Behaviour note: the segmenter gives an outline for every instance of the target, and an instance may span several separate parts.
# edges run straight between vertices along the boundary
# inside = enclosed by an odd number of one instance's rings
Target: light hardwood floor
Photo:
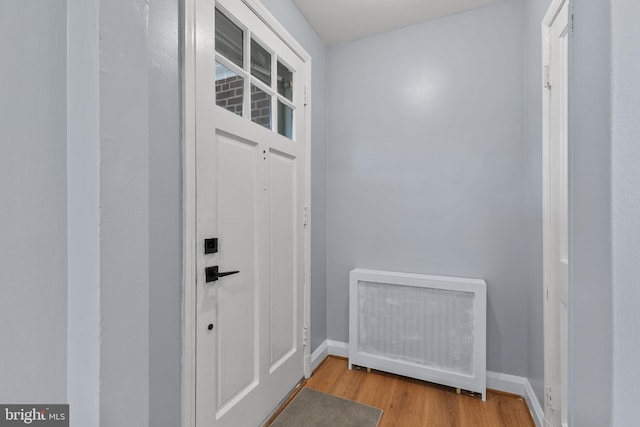
[[[442,426],[463,427],[518,427],[522,426],[535,427],[524,400],[518,396],[488,390],[486,403],[482,401],[479,395],[473,396],[466,394],[457,395],[455,389],[376,371],[369,373],[364,370],[348,370],[346,359],[330,356],[318,367],[311,378],[303,386],[377,407],[384,410],[379,427],[438,427]]]

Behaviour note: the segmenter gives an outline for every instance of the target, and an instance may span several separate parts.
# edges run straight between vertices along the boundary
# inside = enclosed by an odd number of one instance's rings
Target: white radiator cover
[[[486,400],[486,285],[485,280],[360,269],[353,269],[350,274],[350,304],[349,367],[357,365],[480,393]]]

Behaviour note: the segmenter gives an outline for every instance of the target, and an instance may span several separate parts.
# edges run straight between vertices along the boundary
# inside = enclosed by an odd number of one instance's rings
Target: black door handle
[[[210,267],[206,267],[205,270],[205,282],[209,282],[216,281],[221,277],[228,276],[230,275],[239,273],[239,271],[220,272],[218,266],[212,266]]]

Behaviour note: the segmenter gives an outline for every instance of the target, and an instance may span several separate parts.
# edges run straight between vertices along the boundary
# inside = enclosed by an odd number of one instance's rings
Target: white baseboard
[[[321,362],[329,355],[328,342],[326,339],[311,355],[311,367],[312,371],[316,369]]]
[[[542,427],[544,417],[543,410],[527,378],[495,372],[487,371],[487,388],[518,395],[523,397],[526,401],[534,421],[538,427]],[[343,357],[348,357],[348,344],[343,342],[331,340],[326,340],[312,353],[312,364],[313,370],[328,355],[333,355]]]
[[[516,376],[497,372],[487,371],[487,388],[522,396],[525,400],[527,404],[532,417],[538,427],[542,427],[544,418],[543,410],[538,400],[528,379],[524,377]]]
[[[509,393],[520,395],[524,395],[526,378],[492,371],[487,371],[487,388]]]
[[[335,341],[331,340],[327,340],[329,354],[342,357],[348,357],[348,344],[343,342]]]
[[[525,392],[524,396],[527,403],[530,411],[533,418],[536,423],[537,427],[542,427],[544,423],[544,411],[529,381],[527,380],[525,384]]]

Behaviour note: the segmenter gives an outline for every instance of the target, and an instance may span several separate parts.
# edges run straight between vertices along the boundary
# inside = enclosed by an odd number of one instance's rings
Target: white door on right
[[[561,427],[567,425],[567,410],[568,298],[569,274],[568,235],[569,231],[568,216],[569,172],[568,127],[568,62],[569,2],[564,0],[564,4],[555,1],[549,14],[551,19],[547,31],[547,51],[545,69],[545,84],[548,98],[546,104],[547,126],[545,138],[545,161],[544,258],[545,297],[544,309],[545,325],[545,405],[544,410],[545,426]]]

